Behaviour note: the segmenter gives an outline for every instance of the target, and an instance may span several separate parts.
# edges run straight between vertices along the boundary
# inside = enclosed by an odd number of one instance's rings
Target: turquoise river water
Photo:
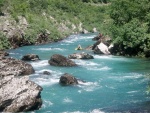
[[[150,96],[146,93],[148,82],[148,78],[144,75],[150,74],[150,60],[146,59],[129,58],[110,55],[97,55],[90,51],[85,50],[77,51],[74,49],[80,44],[84,48],[95,43],[92,39],[98,34],[91,33],[89,34],[84,34],[72,35],[62,41],[54,43],[43,45],[31,46],[27,46],[12,50],[7,50],[10,52],[10,56],[19,59],[21,59],[23,55],[27,54],[32,53],[39,55],[41,61],[32,62],[28,62],[33,66],[35,70],[35,74],[30,75],[30,79],[44,88],[41,94],[43,102],[41,109],[33,112],[38,113],[95,113],[126,112],[150,112]],[[78,60],[80,59],[73,60],[79,65],[76,67],[56,67],[48,65],[48,61],[53,54],[60,54],[67,57],[68,55],[77,52],[86,52],[93,55],[95,59],[85,60]],[[80,81],[78,85],[74,86],[60,86],[59,81],[60,76],[65,73],[68,73],[85,82]],[[45,71],[49,71],[52,75],[43,75],[42,72]]]

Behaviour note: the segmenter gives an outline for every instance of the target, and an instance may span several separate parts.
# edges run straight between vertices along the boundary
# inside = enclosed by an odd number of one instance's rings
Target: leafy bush
[[[137,56],[141,54],[142,54],[146,53],[144,52],[150,49],[150,38],[149,34],[150,24],[149,18],[150,13],[148,12],[150,8],[150,5],[149,0],[138,0],[140,1],[132,0],[125,0],[117,1],[119,0],[114,0],[114,2],[112,2],[110,15],[113,20],[113,25],[111,29],[112,35],[113,39],[114,37],[114,42],[117,46],[118,45],[119,52],[123,52],[123,55]],[[146,57],[146,54],[145,55]]]
[[[6,49],[10,48],[10,44],[7,38],[6,39],[6,35],[5,37],[1,32],[0,34],[0,50]]]

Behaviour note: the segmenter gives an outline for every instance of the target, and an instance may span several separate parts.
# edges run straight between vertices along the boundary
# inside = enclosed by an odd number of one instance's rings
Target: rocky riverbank
[[[41,95],[42,87],[33,82],[29,80],[29,76],[27,75],[34,73],[34,70],[32,66],[31,65],[20,60],[12,59],[14,58],[6,58],[4,54],[1,54],[0,57],[0,112],[15,112],[30,111],[38,109],[41,107],[42,103]]]

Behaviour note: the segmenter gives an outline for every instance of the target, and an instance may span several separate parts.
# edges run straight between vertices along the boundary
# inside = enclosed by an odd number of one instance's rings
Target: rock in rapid
[[[77,79],[73,76],[67,73],[66,73],[60,77],[60,79],[59,83],[62,85],[73,85],[78,84],[78,83]]]
[[[55,54],[53,55],[52,55],[49,61],[48,61],[50,65],[57,66],[68,66],[66,67],[76,66],[75,62],[74,62],[71,60],[59,54]]]

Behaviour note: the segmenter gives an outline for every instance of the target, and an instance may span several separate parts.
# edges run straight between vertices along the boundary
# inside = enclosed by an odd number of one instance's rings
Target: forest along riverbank
[[[149,72],[150,64],[148,60],[146,59],[128,58],[110,55],[104,55],[94,54],[93,51],[86,50],[82,50],[78,51],[74,49],[80,44],[84,48],[88,47],[89,45],[93,45],[93,41],[92,38],[98,34],[89,33],[91,34],[84,34],[72,35],[66,39],[59,42],[43,45],[31,46],[27,46],[8,51],[11,57],[15,58],[20,59],[25,55],[30,53],[37,54],[41,60],[33,61],[28,61],[33,67],[36,72],[30,75],[30,80],[42,86],[43,90],[41,93],[41,95],[43,102],[42,107],[35,112],[68,112],[80,112],[84,113],[91,112],[89,113],[102,112],[150,112],[149,105],[149,97],[146,93],[147,81],[149,80],[144,76]],[[48,62],[54,54],[58,54],[62,55],[67,58],[70,55],[74,53],[83,53],[83,52],[93,55],[94,59],[70,59],[78,65],[74,67],[58,67],[50,65]],[[78,85],[72,85],[67,87],[59,84],[60,77],[66,73],[73,75],[78,81]],[[42,73],[47,71],[49,74]]]

